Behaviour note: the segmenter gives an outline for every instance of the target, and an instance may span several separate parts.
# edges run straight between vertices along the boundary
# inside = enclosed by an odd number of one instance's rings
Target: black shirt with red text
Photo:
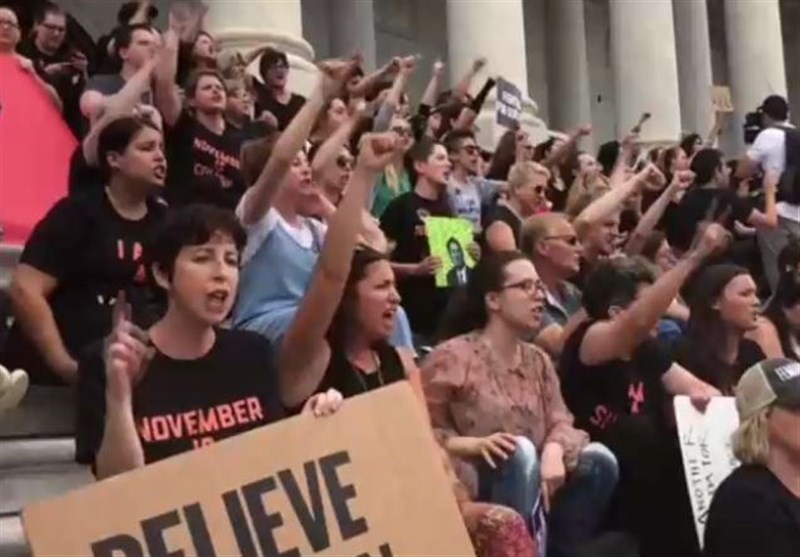
[[[586,430],[593,439],[602,440],[621,422],[639,416],[646,417],[659,416],[663,400],[662,375],[669,370],[673,362],[668,353],[654,340],[648,339],[637,348],[630,360],[613,360],[597,365],[586,365],[580,359],[580,348],[587,332],[596,321],[589,321],[580,325],[567,340],[561,355],[559,370],[562,378],[561,384],[565,402],[574,415],[576,427]]]
[[[245,189],[240,162],[240,150],[243,136],[228,124],[222,134],[216,134],[195,119],[190,113],[185,111],[181,115],[173,127],[167,129],[166,134],[167,157],[169,162],[167,184],[167,199],[171,206],[179,206],[195,203],[209,203],[226,208],[235,209]]]
[[[133,412],[146,463],[151,463],[223,440],[279,420],[283,417],[272,348],[268,340],[258,334],[247,331],[217,329],[214,347],[205,355],[194,360],[175,360],[158,351],[134,391]],[[84,369],[79,382],[77,442],[77,461],[92,464],[101,444],[105,417],[105,375],[101,364]]]
[[[156,226],[164,219],[165,207],[156,200],[148,201],[148,212],[142,219],[135,221],[125,219],[112,207],[104,188],[93,188],[59,200],[36,226],[26,245],[20,261],[55,279],[58,284],[48,300],[64,345],[75,360],[87,345],[106,336],[111,330],[112,307],[119,291],[124,290],[132,307],[134,323],[147,327],[160,311],[158,296],[154,290],[152,279],[144,262],[144,250]],[[41,357],[19,326],[15,325],[11,330],[5,364],[26,369],[35,383],[58,383],[56,376],[48,372]]]

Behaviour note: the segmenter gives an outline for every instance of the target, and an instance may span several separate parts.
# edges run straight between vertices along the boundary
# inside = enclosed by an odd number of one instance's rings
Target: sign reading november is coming
[[[207,557],[238,555],[296,557],[308,555],[348,555],[380,557],[414,554],[474,554],[419,405],[408,385],[399,385],[348,400],[337,415],[322,420],[303,415],[97,484],[55,500],[31,506],[23,512],[25,530],[34,555],[90,555],[98,557],[137,557],[147,555],[200,555]]]

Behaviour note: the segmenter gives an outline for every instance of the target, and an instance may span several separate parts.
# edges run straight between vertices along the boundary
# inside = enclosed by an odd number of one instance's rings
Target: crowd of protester
[[[301,412],[330,415],[346,398],[408,380],[429,417],[462,514],[479,555],[700,555],[681,462],[671,397],[685,394],[702,410],[714,396],[737,396],[742,422],[735,445],[743,465],[721,486],[708,518],[705,555],[800,555],[800,138],[789,120],[786,99],[772,95],[760,106],[763,128],[745,153],[724,153],[714,147],[718,125],[705,144],[697,133],[645,152],[636,132],[602,144],[596,156],[580,148],[589,125],[536,144],[522,129],[509,130],[491,153],[477,146],[474,123],[496,81],[474,82],[488,64],[479,59],[451,90],[443,90],[443,63],[436,61],[422,99],[415,105],[404,91],[410,76],[424,65],[416,56],[399,56],[369,75],[358,56],[319,62],[319,82],[306,98],[289,89],[290,58],[269,45],[246,52],[218,52],[199,3],[178,2],[167,15],[141,0],[121,6],[117,27],[94,44],[70,36],[70,17],[55,4],[44,3],[24,31],[14,10],[0,7],[0,50],[37,79],[80,142],[69,165],[69,193],[41,217],[25,247],[9,288],[15,320],[1,353],[4,365],[25,368],[35,384],[70,385],[77,391],[77,455],[101,480]],[[444,263],[430,253],[425,219],[438,216],[466,219],[475,234],[468,253],[478,264],[440,288],[433,279]],[[187,421],[177,432],[157,428],[160,416]]]

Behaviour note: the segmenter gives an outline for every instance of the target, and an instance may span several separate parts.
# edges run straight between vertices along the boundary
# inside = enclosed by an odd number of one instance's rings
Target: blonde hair
[[[534,215],[530,217],[523,223],[520,234],[520,251],[531,257],[535,255],[536,244],[547,236],[555,223],[562,221],[568,222],[568,218],[565,214],[557,212],[549,212]]]
[[[766,465],[769,453],[768,424],[768,419],[770,407],[761,410],[741,422],[738,428],[734,433],[732,438],[734,455],[744,464],[759,464]]]
[[[607,181],[603,177],[590,184],[586,184],[585,178],[581,177],[577,177],[570,188],[567,198],[565,211],[571,220],[577,218],[583,210],[587,208],[591,203],[601,197],[611,189]]]
[[[549,170],[544,166],[539,163],[531,161],[524,161],[513,165],[510,169],[508,176],[508,184],[509,190],[513,191],[525,186],[533,180],[536,175],[542,176],[549,180],[551,175]]]

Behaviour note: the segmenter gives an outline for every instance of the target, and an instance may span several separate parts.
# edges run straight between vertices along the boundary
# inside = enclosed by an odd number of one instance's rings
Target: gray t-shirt
[[[557,298],[549,291],[546,292],[545,310],[542,316],[540,331],[553,324],[564,327],[571,316],[579,312],[582,306],[581,299],[581,293],[579,289],[570,283],[565,281],[562,285],[561,298]]]
[[[111,96],[120,92],[127,82],[119,73],[115,74],[102,74],[91,77],[87,83],[84,91],[96,91],[106,96]],[[148,91],[142,95],[141,103],[148,105],[152,105],[152,93]]]

